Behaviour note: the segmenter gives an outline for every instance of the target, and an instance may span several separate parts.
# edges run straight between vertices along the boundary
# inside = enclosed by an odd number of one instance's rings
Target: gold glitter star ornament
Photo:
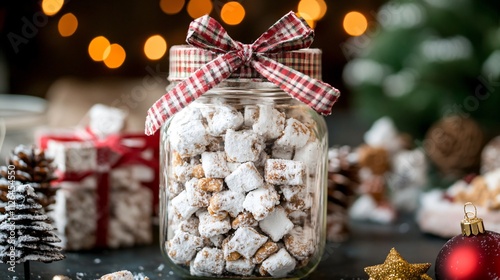
[[[383,264],[372,266],[366,267],[364,268],[365,272],[370,276],[369,280],[432,280],[432,278],[426,274],[431,265],[430,263],[412,264],[409,263],[401,257],[401,255],[392,247]]]

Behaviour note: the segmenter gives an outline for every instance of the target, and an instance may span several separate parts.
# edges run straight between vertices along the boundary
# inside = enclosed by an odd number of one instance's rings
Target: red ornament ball
[[[472,280],[476,279],[481,280],[500,279],[500,234],[492,231],[486,231],[482,234],[466,236],[459,235],[452,238],[445,244],[437,256],[435,271],[437,280]]]

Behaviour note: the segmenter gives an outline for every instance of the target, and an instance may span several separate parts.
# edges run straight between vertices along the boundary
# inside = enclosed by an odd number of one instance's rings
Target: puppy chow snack
[[[277,242],[294,227],[293,223],[289,220],[285,211],[281,206],[277,206],[267,217],[260,221],[259,224],[260,229],[270,237],[274,242]]]
[[[286,119],[286,125],[283,134],[277,139],[275,143],[280,146],[285,146],[293,148],[301,148],[306,144],[310,137],[310,132],[309,128],[297,120],[293,118]]]
[[[178,217],[183,219],[187,219],[199,209],[199,207],[193,206],[189,203],[189,198],[186,190],[183,190],[180,194],[173,198],[171,202],[173,207],[173,209],[178,216]]]
[[[290,147],[286,146],[282,146],[275,144],[272,147],[272,152],[271,154],[272,158],[278,159],[282,159],[291,160],[294,154],[294,149]]]
[[[245,195],[240,192],[236,192],[229,190],[225,191],[219,192],[213,194],[212,198],[210,200],[210,204],[208,208],[209,212],[213,212],[213,215],[217,215],[223,212],[228,213],[231,217],[235,217],[243,211],[243,204],[245,199]]]
[[[208,207],[210,198],[211,197],[210,193],[207,192],[198,188],[198,183],[199,179],[193,178],[187,182],[186,183],[185,188],[187,200],[189,204],[190,205],[194,207]]]
[[[314,140],[309,142],[302,147],[295,150],[295,154],[294,155],[293,160],[303,162],[307,167],[307,169],[310,175],[316,173],[316,169],[319,155],[320,155],[320,145],[319,141],[316,139]]]
[[[232,228],[235,229],[236,229],[241,226],[242,227],[256,227],[258,224],[258,222],[253,216],[250,212],[245,211],[241,213],[232,221]]]
[[[243,204],[244,209],[250,212],[256,220],[261,220],[265,218],[270,212],[274,210],[275,205],[280,204],[279,196],[272,185],[267,185],[267,186],[254,190],[248,193],[245,198]]]
[[[289,253],[293,256],[298,260],[304,260],[308,258],[314,251],[315,247],[313,239],[313,229],[308,226],[301,227],[297,226],[292,229],[284,238],[285,246]]]
[[[197,187],[198,189],[207,192],[218,192],[222,191],[223,187],[223,179],[217,178],[201,178],[198,180]]]
[[[218,235],[227,233],[231,228],[229,217],[227,217],[224,219],[220,220],[215,217],[211,216],[207,211],[197,212],[199,219],[199,225],[198,229],[201,236],[208,238]]]
[[[280,185],[281,194],[285,202],[284,207],[289,210],[300,210],[305,209],[311,207],[311,201],[310,196],[311,196],[304,185],[297,185],[293,186],[289,185]]]
[[[256,264],[260,264],[266,259],[273,254],[278,251],[279,247],[276,243],[269,241],[265,243],[258,249],[253,258],[253,262]]]
[[[206,130],[205,126],[201,120],[197,119],[192,119],[183,125],[178,125],[176,129],[171,129],[172,133],[169,138],[169,140],[173,150],[177,151],[181,157],[185,157],[194,156],[200,154],[206,150],[206,147],[209,143],[209,136]]]
[[[223,257],[223,253],[221,249],[204,247],[202,250],[197,253],[192,265],[195,270],[204,273],[219,275],[223,273],[225,262]]]
[[[204,173],[205,177],[212,178],[224,178],[231,173],[227,165],[226,156],[224,152],[204,152],[201,156],[201,160]]]
[[[248,128],[248,127],[252,127],[253,125],[257,120],[259,116],[259,110],[258,106],[254,105],[249,105],[244,108],[244,126]]]
[[[204,127],[205,146],[190,146],[182,141],[170,146],[170,164],[165,175],[169,178],[166,185],[169,202],[168,226],[173,235],[166,245],[167,253],[174,263],[186,265],[191,275],[208,277],[245,276],[283,277],[307,264],[318,249],[318,240],[313,239],[312,220],[319,214],[313,213],[319,207],[313,203],[315,197],[321,192],[318,188],[317,161],[321,154],[320,142],[308,124],[301,122],[301,118],[289,115],[287,110],[273,105],[228,106],[220,102],[198,111],[192,120],[183,120],[184,126],[192,124]],[[185,247],[187,251],[179,255],[178,250]],[[186,244],[180,243],[181,237],[186,238]]]
[[[189,264],[196,253],[202,247],[203,243],[203,238],[181,231],[176,231],[174,237],[168,241],[166,245],[168,255],[174,263],[181,264]]]
[[[225,143],[224,147],[228,161],[241,163],[249,161],[255,161],[259,159],[260,154],[264,148],[264,142],[262,138],[257,134],[251,130],[235,131],[231,129],[227,129],[225,137]]]
[[[266,182],[277,185],[281,185],[285,184],[292,185],[299,185],[304,184],[305,170],[305,164],[300,161],[287,160],[281,159],[267,159],[265,167],[265,178]]]
[[[207,121],[208,131],[209,135],[217,136],[223,133],[228,129],[232,129],[236,130],[243,124],[244,120],[242,113],[230,106],[221,104],[221,105],[210,107],[202,111],[203,115]]]
[[[229,272],[237,275],[248,276],[252,275],[255,265],[252,261],[248,260],[249,259],[240,258],[240,259],[232,261],[226,261],[226,270]]]
[[[229,240],[226,245],[228,253],[237,252],[246,259],[250,259],[255,253],[269,238],[258,233],[255,229],[248,227],[241,227],[236,230],[234,234]]]
[[[229,189],[233,191],[242,193],[250,191],[264,186],[264,181],[262,177],[255,166],[252,162],[247,162],[240,165],[229,175],[224,179]]]
[[[297,262],[287,251],[284,247],[276,253],[272,255],[265,260],[260,267],[259,271],[261,275],[270,275],[274,277],[284,277],[295,268]]]
[[[285,114],[281,112],[274,108],[270,105],[261,105],[259,107],[257,117],[252,127],[254,131],[258,134],[262,136],[267,140],[274,139],[278,138],[282,133],[284,129],[285,123]]]

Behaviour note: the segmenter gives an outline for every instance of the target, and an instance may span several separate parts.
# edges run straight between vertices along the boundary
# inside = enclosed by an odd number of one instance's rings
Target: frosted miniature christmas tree
[[[0,263],[5,263],[10,265],[9,270],[13,271],[16,264],[24,263],[25,273],[25,279],[29,279],[29,261],[38,261],[46,263],[61,260],[65,257],[61,252],[61,248],[53,244],[61,241],[54,233],[54,229],[48,216],[43,213],[42,205],[38,202],[38,198],[33,188],[28,184],[26,185],[11,185],[7,197],[9,200],[5,207],[5,213],[0,215]]]

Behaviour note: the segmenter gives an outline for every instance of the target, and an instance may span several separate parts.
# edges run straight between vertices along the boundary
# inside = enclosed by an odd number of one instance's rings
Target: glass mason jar
[[[160,236],[162,253],[181,276],[238,277],[246,276],[259,277],[300,278],[311,272],[320,261],[325,243],[327,149],[328,143],[325,120],[311,109],[280,90],[263,83],[227,82],[223,86],[212,89],[173,117],[161,129],[161,183]]]

